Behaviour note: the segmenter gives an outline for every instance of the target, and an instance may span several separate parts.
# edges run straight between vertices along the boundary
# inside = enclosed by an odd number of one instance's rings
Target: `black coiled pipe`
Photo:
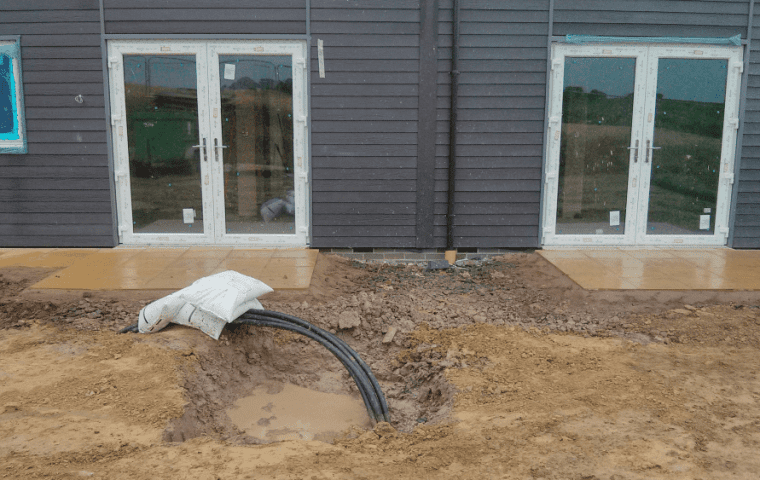
[[[391,422],[386,400],[376,379],[369,368],[359,355],[342,340],[335,335],[311,324],[297,317],[278,312],[262,310],[249,310],[233,322],[233,324],[245,324],[261,326],[286,330],[301,334],[321,344],[326,348],[344,365],[355,382],[364,402],[370,417],[377,422],[383,421]],[[121,329],[118,333],[138,332],[138,323]]]
[[[379,399],[382,415],[386,422],[390,419],[387,403],[379,384],[369,367],[358,354],[341,339],[330,332],[309,323],[297,317],[278,312],[263,310],[249,310],[240,317],[236,322],[240,321],[241,319],[263,317],[274,318],[295,324],[314,332],[325,341],[330,342],[342,351],[359,365],[364,374],[371,384],[374,395]],[[318,340],[318,341],[324,345],[324,341]]]

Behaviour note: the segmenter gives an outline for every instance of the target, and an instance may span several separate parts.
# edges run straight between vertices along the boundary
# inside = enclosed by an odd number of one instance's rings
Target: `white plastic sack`
[[[233,271],[227,271],[199,279],[188,287],[158,300],[144,307],[139,313],[138,329],[140,333],[153,333],[162,329],[170,322],[197,328],[217,340],[225,325],[231,322],[250,309],[264,309],[256,298],[261,295],[273,291],[269,286],[258,280]]]
[[[258,280],[230,270],[196,280],[193,284],[178,292],[180,297],[204,311],[221,318],[230,323],[245,311],[240,309],[242,305],[256,299],[260,296],[273,291],[271,287]]]

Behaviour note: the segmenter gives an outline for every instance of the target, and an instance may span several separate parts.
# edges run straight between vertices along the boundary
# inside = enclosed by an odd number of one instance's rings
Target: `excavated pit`
[[[372,425],[356,385],[343,365],[321,345],[296,333],[245,325],[228,326],[218,342],[203,340],[192,348],[197,361],[186,374],[185,389],[188,402],[183,416],[171,422],[164,435],[165,441],[178,442],[203,435],[218,437],[234,443],[251,444],[267,443],[290,438],[331,441],[352,427],[368,430]],[[444,379],[443,369],[426,363],[402,376],[392,371],[393,359],[387,358],[390,347],[369,350],[359,342],[345,337],[346,342],[371,366],[387,400],[392,419],[391,424],[398,430],[410,432],[417,423],[439,422],[450,414],[455,389]],[[240,414],[241,405],[248,404],[247,414]],[[249,406],[258,405],[255,410]]]

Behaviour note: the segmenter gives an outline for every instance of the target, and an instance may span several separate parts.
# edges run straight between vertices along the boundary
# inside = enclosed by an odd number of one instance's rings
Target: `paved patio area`
[[[760,290],[760,250],[734,250],[725,248],[705,249],[642,249],[620,248],[589,248],[575,249],[539,250],[539,254],[549,261],[583,288],[591,290],[624,290],[628,289],[651,290]]]
[[[114,290],[159,290],[184,288],[199,278],[227,270],[234,270],[262,281],[276,290],[308,288],[318,254],[318,250],[300,249],[273,249],[261,250],[207,247],[169,248],[146,247],[142,248],[76,249],[0,249],[0,267],[19,266],[61,269],[31,287],[35,289]]]

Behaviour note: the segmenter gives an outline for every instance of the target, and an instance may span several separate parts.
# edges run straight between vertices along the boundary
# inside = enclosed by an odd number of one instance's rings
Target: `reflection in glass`
[[[294,175],[293,152],[292,65],[291,56],[238,55],[234,56],[219,55],[222,113],[222,143],[227,146],[224,155],[225,232],[233,234],[250,233],[294,234]]]
[[[629,156],[636,60],[632,58],[569,58],[565,59],[563,104],[556,234],[624,234],[628,191]]]
[[[199,161],[201,153],[192,146],[198,144],[198,110],[195,57],[171,55],[124,55],[125,98],[133,222],[133,233],[203,233],[201,178]]]
[[[652,151],[652,165],[646,233],[652,235],[675,234],[713,234],[721,159],[721,151],[727,75],[727,60],[677,59],[663,59],[659,59],[655,122],[654,145],[661,149]]]

